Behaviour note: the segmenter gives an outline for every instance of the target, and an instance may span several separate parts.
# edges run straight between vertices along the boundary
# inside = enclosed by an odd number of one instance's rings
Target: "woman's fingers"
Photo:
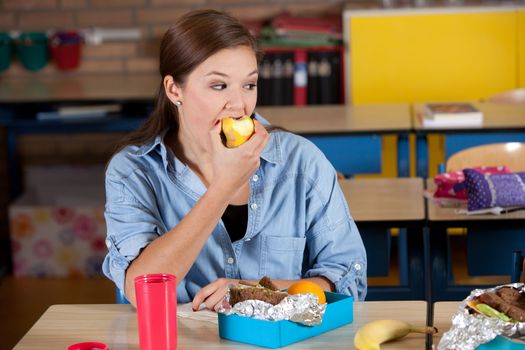
[[[215,291],[217,287],[215,281],[209,284],[202,288],[201,289],[195,296],[192,302],[192,307],[193,311],[197,311],[202,303]]]
[[[254,119],[255,130],[255,134],[251,137],[256,137],[258,142],[256,148],[256,150],[260,153],[268,141],[269,137],[268,131],[265,128],[259,121],[255,120]]]
[[[221,278],[204,287],[196,294],[192,302],[192,310],[197,311],[203,302],[209,310],[215,310],[216,306],[220,305],[223,299],[226,294],[227,289],[230,284],[235,283],[234,280]]]

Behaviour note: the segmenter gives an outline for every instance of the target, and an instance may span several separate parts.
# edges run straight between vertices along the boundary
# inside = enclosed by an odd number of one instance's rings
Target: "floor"
[[[78,303],[82,304],[115,303],[115,291],[113,283],[105,278],[85,279],[37,279],[4,277],[0,282],[0,330],[2,330],[0,346],[0,350],[12,349],[16,344],[50,305]],[[458,283],[469,284],[502,284],[510,282],[510,278],[503,276],[470,277],[467,272],[465,257],[465,241],[464,236],[458,236],[453,238],[453,254],[454,274]],[[369,278],[369,285],[392,285],[398,282],[399,275],[397,269],[397,262],[393,253],[390,274],[386,277],[379,277]]]

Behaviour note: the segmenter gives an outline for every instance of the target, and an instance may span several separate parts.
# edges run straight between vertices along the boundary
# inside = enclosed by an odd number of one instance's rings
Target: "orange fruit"
[[[299,281],[292,284],[287,290],[288,294],[294,294],[311,293],[317,296],[319,304],[323,304],[326,303],[326,298],[325,294],[323,290],[320,286],[313,282],[309,281]]]

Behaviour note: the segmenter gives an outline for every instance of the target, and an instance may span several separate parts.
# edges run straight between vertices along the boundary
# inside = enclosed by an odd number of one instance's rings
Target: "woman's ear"
[[[168,75],[164,77],[163,84],[166,95],[170,100],[173,103],[177,105],[181,105],[182,99],[182,92],[180,86],[176,83],[171,75]]]

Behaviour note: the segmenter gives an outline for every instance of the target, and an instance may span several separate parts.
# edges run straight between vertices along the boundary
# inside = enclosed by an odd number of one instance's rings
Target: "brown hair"
[[[163,85],[163,78],[170,74],[178,85],[184,85],[186,78],[195,68],[209,57],[223,49],[244,46],[252,48],[259,63],[262,56],[262,52],[258,49],[256,40],[247,29],[236,18],[219,11],[209,9],[192,11],[182,16],[164,35],[161,42],[160,53],[159,72],[161,76],[161,80],[158,92],[154,102],[154,109],[142,126],[137,130],[126,136],[117,146],[117,152],[128,145],[141,145],[146,143],[166,129],[171,129],[176,135],[179,126],[178,113],[177,109],[167,97]]]

